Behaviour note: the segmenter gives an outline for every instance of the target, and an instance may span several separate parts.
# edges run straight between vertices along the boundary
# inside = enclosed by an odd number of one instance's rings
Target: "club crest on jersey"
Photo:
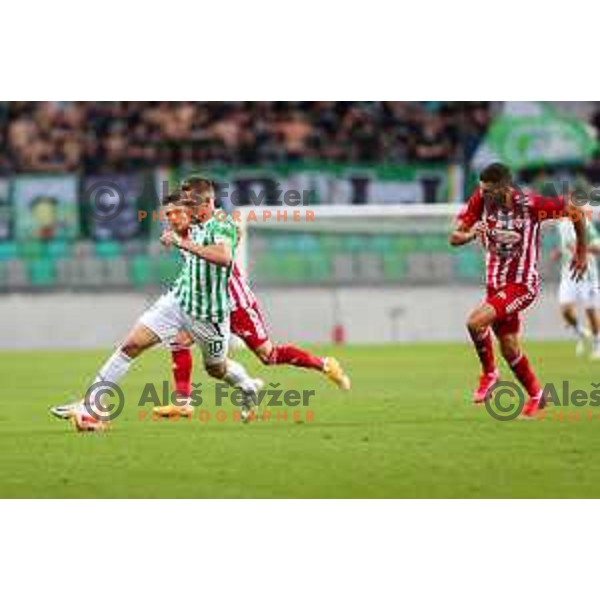
[[[490,236],[493,241],[497,244],[505,246],[513,246],[517,244],[521,241],[522,237],[521,233],[512,229],[505,229],[497,228],[490,231]]]
[[[496,226],[496,227],[488,229],[488,237],[492,243],[495,253],[502,257],[507,258],[517,252],[521,244],[522,238],[522,234],[514,229],[512,228],[505,228]]]

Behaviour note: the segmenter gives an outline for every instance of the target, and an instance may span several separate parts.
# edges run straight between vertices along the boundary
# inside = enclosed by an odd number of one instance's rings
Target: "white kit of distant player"
[[[588,268],[579,282],[573,279],[569,266],[573,255],[576,241],[573,227],[568,218],[563,218],[558,223],[558,231],[560,238],[559,254],[562,262],[559,292],[559,301],[563,317],[568,326],[577,335],[576,355],[581,356],[586,352],[586,342],[591,339],[592,347],[591,358],[600,360],[600,326],[599,311],[600,297],[596,254],[600,253],[600,238],[594,224],[588,221],[587,226],[588,252]],[[589,330],[578,317],[578,306],[584,310],[589,324]]]

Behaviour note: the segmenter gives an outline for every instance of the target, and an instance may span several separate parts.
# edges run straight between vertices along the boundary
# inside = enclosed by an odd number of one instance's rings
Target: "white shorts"
[[[229,319],[219,323],[215,323],[208,321],[195,320],[184,311],[171,293],[162,295],[137,321],[150,329],[166,344],[172,343],[180,330],[185,330],[191,335],[202,351],[205,364],[214,364],[223,361],[227,355],[230,332]]]
[[[578,282],[569,277],[562,277],[559,289],[559,303],[562,305],[567,304],[580,303],[586,308],[598,308],[598,301],[600,296],[597,284],[592,281],[586,280]]]

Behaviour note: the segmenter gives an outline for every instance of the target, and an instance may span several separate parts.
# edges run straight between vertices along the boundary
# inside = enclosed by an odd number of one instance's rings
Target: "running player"
[[[568,207],[575,233],[576,243],[570,269],[576,279],[581,278],[587,267],[587,251],[584,213],[576,206],[563,198],[549,198],[521,192],[514,186],[509,168],[501,163],[492,163],[481,172],[479,185],[470,198],[465,209],[459,216],[457,226],[450,236],[450,245],[458,246],[468,243],[480,236],[486,251],[486,272],[487,294],[483,303],[472,311],[468,318],[467,327],[482,366],[482,374],[473,398],[477,404],[486,401],[489,391],[499,378],[494,356],[491,334],[492,329],[499,342],[501,353],[529,397],[522,414],[532,416],[541,405],[542,389],[521,347],[520,336],[520,315],[536,298],[539,292],[539,280],[538,269],[540,225],[545,218],[558,218],[565,215]]]
[[[234,263],[228,289],[231,308],[231,333],[242,339],[248,348],[266,365],[270,366],[288,364],[292,366],[316,370],[321,372],[343,390],[350,390],[351,380],[334,357],[318,357],[292,344],[276,345],[271,341],[259,303],[238,266]],[[188,347],[194,342],[187,332],[181,332],[172,349],[172,369],[176,388],[183,396],[191,394],[192,354]],[[193,195],[213,188],[212,184],[207,178],[195,177],[186,181],[182,187]],[[170,410],[165,408],[162,412],[165,416],[179,410],[174,405]],[[185,236],[185,231],[179,231],[180,235]]]
[[[62,418],[71,418],[78,430],[99,430],[104,428],[106,422],[96,417],[104,412],[100,397],[105,388],[100,383],[117,384],[128,371],[134,359],[160,342],[168,342],[174,339],[181,330],[186,330],[201,349],[206,370],[211,376],[220,379],[241,390],[244,400],[241,417],[246,421],[257,402],[257,385],[241,365],[227,358],[229,335],[229,306],[227,289],[235,254],[237,231],[230,219],[223,221],[214,218],[214,194],[204,194],[198,199],[206,216],[200,225],[191,225],[188,239],[183,239],[172,230],[163,231],[161,242],[167,246],[175,246],[185,253],[185,262],[178,278],[169,292],[162,295],[152,307],[143,314],[124,341],[98,372],[86,402],[52,408],[52,413]],[[188,197],[184,191],[168,196],[165,203],[170,220],[180,219],[181,203],[187,203]]]
[[[560,246],[553,251],[552,256],[557,259],[562,259],[561,278],[558,295],[561,313],[567,325],[577,337],[576,356],[582,356],[585,352],[587,339],[592,336],[592,349],[590,357],[595,360],[600,359],[600,318],[598,313],[599,303],[599,287],[596,254],[600,253],[600,238],[595,227],[591,222],[587,222],[588,258],[588,269],[580,281],[573,280],[569,266],[575,250],[575,237],[573,228],[568,219],[561,219],[558,223],[558,231],[560,238]],[[577,307],[578,303],[582,306],[586,314],[590,327],[590,331],[578,320]]]

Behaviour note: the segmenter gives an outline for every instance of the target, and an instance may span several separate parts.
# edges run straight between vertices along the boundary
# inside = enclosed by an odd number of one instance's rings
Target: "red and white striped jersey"
[[[247,308],[253,306],[257,301],[245,277],[236,263],[234,263],[228,287],[231,307],[231,312],[239,308]]]
[[[543,219],[564,217],[566,205],[564,197],[544,197],[531,193],[515,192],[510,206],[504,206],[497,202],[486,202],[478,188],[470,197],[465,208],[457,218],[470,228],[479,221],[484,221],[486,228],[484,243],[486,254],[486,279],[488,287],[498,289],[510,283],[524,284],[536,292],[539,286],[538,266],[540,251],[540,226]]]

